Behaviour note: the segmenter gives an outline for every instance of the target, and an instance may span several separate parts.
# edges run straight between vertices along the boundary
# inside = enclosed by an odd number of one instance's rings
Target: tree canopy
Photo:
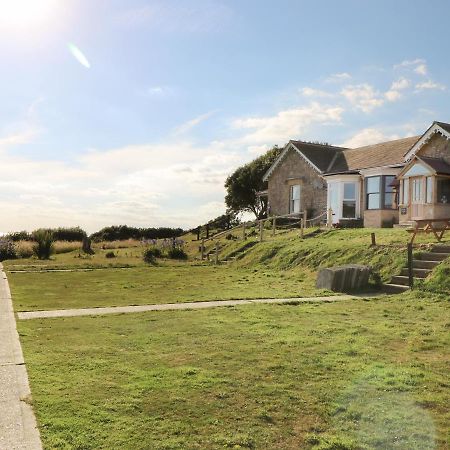
[[[274,161],[281,153],[282,149],[275,146],[264,154],[249,163],[238,168],[226,179],[225,186],[227,192],[225,198],[225,202],[228,210],[235,213],[250,212],[255,214],[256,218],[260,219],[265,217],[267,212],[267,197],[258,197],[257,192],[267,189],[267,183],[263,181],[263,177]]]

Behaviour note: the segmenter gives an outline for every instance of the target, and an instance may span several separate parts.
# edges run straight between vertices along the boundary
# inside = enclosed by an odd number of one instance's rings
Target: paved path
[[[9,287],[2,265],[0,263],[0,450],[42,450],[39,433],[36,427],[36,422],[32,408],[25,400],[32,399],[25,365],[16,326]]]
[[[356,296],[346,295],[302,298],[268,299],[236,300],[211,301],[180,303],[176,303],[153,305],[110,307],[87,308],[77,309],[54,310],[22,312],[17,313],[18,318],[22,320],[42,318],[69,317],[127,313],[132,313],[150,311],[173,310],[204,309],[208,308],[228,306],[263,303],[317,302],[332,302],[342,300],[347,300],[357,298]]]

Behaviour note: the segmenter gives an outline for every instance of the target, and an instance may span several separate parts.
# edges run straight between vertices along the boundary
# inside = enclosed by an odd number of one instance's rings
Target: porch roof
[[[436,174],[441,175],[450,175],[450,165],[446,163],[443,159],[438,158],[426,157],[418,157],[417,159],[421,160],[424,162],[436,172]]]

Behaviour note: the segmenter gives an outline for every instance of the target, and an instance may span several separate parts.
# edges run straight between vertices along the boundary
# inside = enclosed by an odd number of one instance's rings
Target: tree
[[[256,218],[260,219],[265,217],[267,212],[267,197],[258,197],[257,192],[267,189],[267,183],[262,180],[264,175],[282,151],[277,145],[264,154],[247,164],[240,167],[226,179],[225,186],[227,193],[225,197],[225,201],[226,205],[230,211],[235,213],[248,212],[255,214]]]

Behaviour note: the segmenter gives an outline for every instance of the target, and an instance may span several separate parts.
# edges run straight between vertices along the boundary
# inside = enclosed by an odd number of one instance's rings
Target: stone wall
[[[268,198],[271,215],[281,215],[289,213],[289,202],[290,186],[297,184],[301,185],[301,210],[308,210],[311,218],[311,213],[316,216],[326,210],[327,200],[327,194],[326,183],[315,169],[310,166],[295,150],[291,149],[275,169],[269,178],[268,183]]]
[[[368,228],[372,228],[389,227],[399,222],[399,213],[397,209],[390,209],[392,210],[384,209],[380,209],[376,210],[364,210],[364,227]]]
[[[431,138],[420,150],[416,156],[425,156],[444,159],[450,165],[450,141],[440,134],[436,133]]]

